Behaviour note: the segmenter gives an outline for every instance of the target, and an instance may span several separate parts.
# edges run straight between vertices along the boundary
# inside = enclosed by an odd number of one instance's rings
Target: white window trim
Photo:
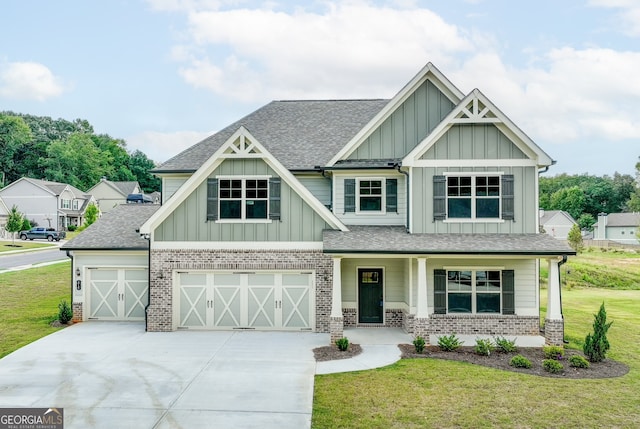
[[[363,216],[370,215],[375,215],[386,214],[386,177],[362,177],[356,177],[356,209],[355,213]],[[377,180],[381,181],[381,210],[377,211],[365,210],[364,211],[360,209],[360,181],[375,181]]]
[[[215,176],[218,181],[218,218],[214,223],[253,224],[266,224],[273,223],[269,216],[270,202],[270,188],[269,179],[273,176],[269,175],[244,175],[240,176],[226,175]],[[246,218],[246,180],[267,180],[267,195],[266,199],[267,205],[267,218],[249,219]],[[220,196],[220,192],[221,188],[220,183],[221,180],[241,180],[242,185],[241,210],[241,218],[237,219],[229,219],[220,217],[221,212],[220,205],[223,199]],[[227,200],[238,200],[236,199],[224,199]]]
[[[71,200],[67,199],[61,199],[61,203],[60,208],[65,209],[71,210]],[[65,207],[65,202],[68,203],[68,207]]]
[[[444,268],[446,272],[447,283],[446,288],[446,302],[447,314],[456,315],[472,314],[476,315],[480,314],[485,315],[502,315],[502,302],[503,280],[502,271],[503,273],[504,268],[496,267],[450,267]],[[477,308],[476,271],[498,271],[500,274],[500,288],[499,292],[479,292],[488,294],[490,293],[499,295],[500,299],[500,304],[499,311],[494,313],[478,313]],[[448,275],[450,271],[471,271],[472,275],[471,280],[471,303],[472,309],[471,313],[449,312],[449,292]],[[461,292],[453,291],[450,293],[470,293],[468,292]]]
[[[445,188],[445,193],[446,217],[443,222],[446,223],[503,223],[506,221],[501,218],[502,212],[502,176],[506,173],[502,172],[447,172],[442,174],[446,177]],[[471,186],[473,195],[471,197],[471,212],[472,216],[469,218],[450,218],[448,210],[449,195],[448,194],[448,177],[472,177],[472,182]],[[497,176],[499,177],[500,194],[497,196],[499,204],[498,210],[499,216],[495,218],[480,218],[476,217],[476,204],[477,196],[475,195],[476,189],[476,183],[475,179],[480,176],[482,177]]]

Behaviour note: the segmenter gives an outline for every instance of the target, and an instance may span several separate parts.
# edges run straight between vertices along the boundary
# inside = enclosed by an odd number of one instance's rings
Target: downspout
[[[71,251],[69,250],[65,250],[66,254],[71,260],[71,268],[70,266],[71,274],[71,278],[70,276],[71,282],[71,290],[70,303],[72,310],[72,314],[73,312],[73,304],[74,284],[74,258]]]
[[[143,236],[149,243],[148,250],[148,301],[145,307],[145,332],[148,332],[148,310],[150,306],[151,302],[151,259],[150,238],[150,234],[148,237],[145,233]]]
[[[569,341],[565,339],[564,332],[564,318],[563,314],[562,297],[562,285],[561,272],[560,267],[566,263],[568,259],[567,255],[565,254],[563,255],[562,256],[562,260],[558,262],[558,274],[560,302],[560,311],[563,318],[563,343],[567,344],[570,342]]]
[[[333,214],[333,183],[332,178],[328,177],[326,174],[326,169],[325,169],[320,166],[314,166],[314,169],[320,172],[322,176],[326,179],[330,180],[330,206],[330,210]]]
[[[408,172],[401,170],[402,164],[400,163],[394,163],[393,167],[400,173],[406,176],[406,232],[409,233],[410,231],[410,223],[409,225],[410,219],[410,177]]]

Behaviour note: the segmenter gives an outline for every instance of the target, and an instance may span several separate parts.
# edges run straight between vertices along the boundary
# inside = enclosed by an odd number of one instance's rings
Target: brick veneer
[[[83,321],[83,303],[73,303],[72,305],[72,309],[73,315],[72,320],[74,323]]]
[[[149,291],[151,304],[147,311],[147,331],[169,331],[173,330],[172,321],[173,290],[172,275],[174,270],[304,270],[315,270],[315,304],[316,332],[330,332],[330,323],[332,276],[333,265],[332,258],[317,250],[205,250],[199,249],[159,250],[151,249],[150,284]]]
[[[471,315],[432,314],[429,319],[429,334],[435,335],[444,334],[448,335],[453,333],[461,335],[531,335],[539,335],[539,318],[535,316],[497,315],[483,315],[479,314]]]
[[[564,324],[563,320],[555,320],[545,319],[545,326],[544,330],[545,336],[545,342],[550,345],[562,346],[564,339]]]
[[[339,317],[330,317],[330,344],[334,344],[336,340],[341,338],[344,336],[343,325],[343,318]]]
[[[356,327],[357,325],[357,309],[353,308],[344,308],[342,309],[344,322],[344,327]]]

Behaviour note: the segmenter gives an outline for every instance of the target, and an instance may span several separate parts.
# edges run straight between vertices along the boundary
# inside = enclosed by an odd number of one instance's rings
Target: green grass
[[[55,331],[60,328],[53,328],[48,324],[57,318],[59,302],[64,299],[70,301],[70,273],[69,262],[37,268],[0,274],[0,348],[0,358],[19,348]]]
[[[544,378],[486,368],[464,363],[427,359],[404,360],[384,368],[368,371],[316,376],[312,428],[423,428],[428,427],[485,428],[549,428],[628,428],[637,427],[640,415],[640,290],[614,290],[576,288],[563,291],[565,333],[571,347],[581,349],[584,338],[592,329],[593,317],[604,300],[609,320],[614,322],[607,335],[612,346],[608,357],[629,364],[631,370],[626,376],[612,379],[578,380]],[[541,302],[546,303],[546,291],[542,291]]]
[[[20,250],[25,250],[41,248],[50,247],[55,247],[55,245],[44,242],[45,243],[17,240],[16,240],[14,246],[11,241],[0,241],[0,253],[3,252],[13,251]]]

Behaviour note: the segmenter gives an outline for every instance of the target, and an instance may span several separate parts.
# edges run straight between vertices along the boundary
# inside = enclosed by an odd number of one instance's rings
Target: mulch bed
[[[362,352],[362,347],[358,344],[350,343],[346,351],[341,351],[334,345],[320,347],[313,349],[315,359],[320,362],[324,361],[337,360],[351,358],[358,355]]]
[[[427,346],[422,354],[416,353],[413,345],[400,343],[399,347],[402,353],[402,358],[431,358],[460,361],[483,366],[509,371],[546,377],[578,379],[590,379],[620,377],[628,373],[629,367],[625,364],[609,359],[596,363],[590,363],[589,369],[574,368],[569,365],[568,359],[573,355],[583,355],[579,351],[565,348],[565,355],[561,362],[564,367],[564,372],[560,374],[552,374],[544,370],[542,363],[544,356],[542,348],[518,348],[517,353],[502,353],[495,351],[489,356],[482,356],[475,353],[473,347],[462,347],[452,352],[441,351],[438,346]],[[530,360],[533,366],[529,369],[512,367],[508,363],[515,354],[520,354]]]

